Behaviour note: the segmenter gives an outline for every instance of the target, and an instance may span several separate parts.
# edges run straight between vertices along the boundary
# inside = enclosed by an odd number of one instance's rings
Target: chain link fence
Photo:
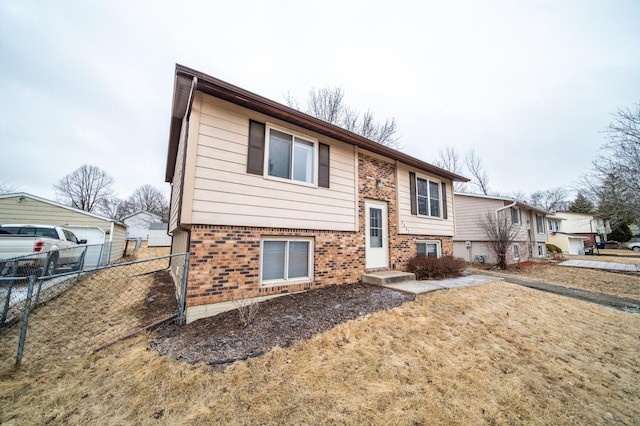
[[[56,359],[69,359],[92,352],[164,320],[175,318],[181,323],[183,317],[185,274],[189,254],[179,254],[121,263],[107,266],[84,266],[85,261],[91,253],[88,247],[78,253],[48,252],[26,257],[4,260],[0,266],[0,300],[2,312],[0,324],[0,368],[11,364],[49,362]]]

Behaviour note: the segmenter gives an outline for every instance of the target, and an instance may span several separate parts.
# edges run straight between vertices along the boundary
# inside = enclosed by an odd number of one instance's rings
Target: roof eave
[[[185,113],[175,109],[180,104],[175,100],[181,82],[189,81],[195,76],[198,80],[197,89],[207,94],[264,114],[274,117],[301,127],[389,158],[396,160],[413,167],[459,182],[469,182],[468,178],[448,171],[388,147],[299,111],[200,72],[178,64],[176,68],[176,84],[174,88],[174,100],[172,110],[172,118],[166,176],[166,181],[170,182],[173,177],[180,133],[174,126],[181,126],[182,122],[180,115]],[[180,122],[176,121],[180,116]]]

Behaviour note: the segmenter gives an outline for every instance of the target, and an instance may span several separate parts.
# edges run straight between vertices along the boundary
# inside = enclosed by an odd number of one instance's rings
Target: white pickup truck
[[[2,224],[0,228],[0,276],[7,275],[12,271],[14,275],[17,268],[32,267],[41,268],[42,275],[53,275],[59,266],[68,265],[75,265],[80,266],[80,261],[85,248],[77,247],[81,244],[86,244],[86,240],[80,240],[69,230],[60,227],[47,225]]]

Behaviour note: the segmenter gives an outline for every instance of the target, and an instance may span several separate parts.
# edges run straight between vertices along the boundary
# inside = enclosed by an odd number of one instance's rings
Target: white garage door
[[[84,269],[94,268],[105,263],[100,260],[102,259],[109,259],[108,246],[104,246],[105,240],[105,231],[98,227],[80,227],[66,226],[66,228],[72,231],[80,240],[85,239],[87,240],[87,252],[85,256]]]
[[[584,254],[583,240],[582,239],[570,238],[569,241],[569,254],[573,254],[576,255],[580,254]]]

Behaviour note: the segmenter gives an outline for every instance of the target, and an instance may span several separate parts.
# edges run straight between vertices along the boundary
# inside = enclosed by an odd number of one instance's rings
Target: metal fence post
[[[189,259],[190,252],[185,252],[185,260],[183,268],[183,273],[181,287],[181,291],[179,303],[179,311],[177,321],[177,323],[181,325],[185,323],[184,315],[186,307],[186,290],[188,277],[188,273]]]
[[[31,300],[33,292],[34,283],[36,278],[34,274],[29,277],[29,284],[28,288],[27,297],[25,301],[25,307],[18,348],[18,351],[16,359],[16,365],[20,366],[22,360],[27,329],[31,305]]]
[[[16,281],[12,280],[8,280],[8,287],[6,297],[3,308],[2,315],[0,321],[0,325],[4,324],[6,320],[9,308],[11,295],[14,282]]]

